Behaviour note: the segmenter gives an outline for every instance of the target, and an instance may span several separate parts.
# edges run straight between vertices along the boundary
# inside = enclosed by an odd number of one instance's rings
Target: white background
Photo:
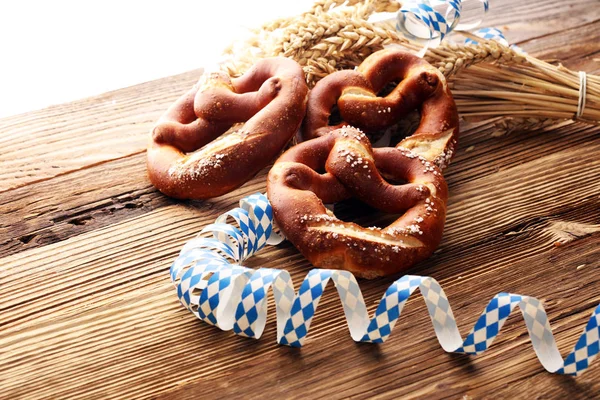
[[[0,117],[33,110],[85,97],[198,68],[217,59],[223,48],[243,33],[245,27],[258,27],[263,23],[281,16],[296,15],[309,9],[314,0],[180,0],[168,1],[114,0],[92,1],[52,1],[0,0]]]

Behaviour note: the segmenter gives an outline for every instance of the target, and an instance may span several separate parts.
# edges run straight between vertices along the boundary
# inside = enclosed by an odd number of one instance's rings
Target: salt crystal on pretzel
[[[290,149],[278,159],[269,174],[267,187],[275,218],[284,234],[313,265],[324,268],[346,269],[361,277],[370,278],[399,272],[430,256],[441,242],[445,219],[448,191],[442,172],[452,157],[458,133],[458,116],[455,104],[443,77],[436,69],[414,55],[396,50],[383,50],[368,57],[357,70],[336,72],[321,80],[309,94],[307,113],[299,138],[306,141]],[[386,213],[403,214],[386,228],[364,228],[354,223],[339,220],[323,205],[340,201],[354,197]],[[415,109],[421,111],[421,121],[417,130],[394,147],[372,148],[369,138],[363,133],[389,128]],[[340,124],[328,125],[334,104],[338,107],[343,120]],[[385,98],[376,95],[388,84],[397,80],[401,81]],[[387,182],[407,182],[400,186]]]
[[[396,124],[417,108],[421,112],[421,121],[416,131],[409,137],[400,142],[397,146],[406,148],[434,163],[442,169],[447,166],[452,157],[458,136],[459,124],[457,109],[444,77],[438,70],[422,59],[406,52],[395,49],[387,49],[374,53],[364,60],[356,70],[347,70],[335,72],[322,79],[310,92],[306,116],[299,140],[308,140],[328,133],[345,125],[350,125],[368,132],[384,129]],[[334,104],[338,106],[343,122],[332,127],[328,123]],[[399,83],[385,98],[377,95],[386,85],[400,79]]]
[[[368,138],[353,128],[347,127],[338,129],[318,138],[301,143],[286,151],[275,163],[268,176],[267,190],[277,223],[286,236],[313,265],[323,268],[346,269],[361,277],[370,278],[399,272],[430,256],[441,241],[446,212],[447,186],[438,167],[431,165],[426,168],[424,159],[412,156],[413,152],[392,147],[372,149]],[[390,213],[403,213],[401,217],[385,228],[364,228],[354,223],[338,220],[323,204],[334,203],[354,197],[382,211]],[[381,174],[392,180],[408,182],[402,185],[394,185],[387,182]],[[360,156],[363,164],[354,164]]]
[[[273,159],[284,147],[297,131],[305,114],[308,90],[302,69],[295,61],[281,57],[261,60],[241,77],[232,80],[226,73],[218,72],[204,75],[196,85],[173,104],[159,120],[153,130],[148,149],[147,164],[150,180],[160,191],[171,197],[186,199],[205,199],[225,194],[246,182]]]

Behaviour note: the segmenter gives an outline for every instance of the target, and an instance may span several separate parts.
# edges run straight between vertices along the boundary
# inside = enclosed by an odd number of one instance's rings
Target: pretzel
[[[445,219],[448,190],[441,172],[448,164],[453,154],[458,134],[458,116],[455,104],[442,74],[420,58],[401,51],[391,49],[377,52],[368,57],[357,69],[336,72],[322,79],[309,94],[307,113],[300,135],[302,143],[284,153],[276,162],[269,174],[267,187],[276,220],[287,237],[311,263],[318,267],[347,269],[359,276],[370,278],[399,272],[430,256],[441,241]],[[386,228],[364,228],[354,223],[339,220],[323,204],[342,201],[353,196],[382,212],[403,214]],[[360,129],[371,133],[390,128],[415,109],[420,109],[421,119],[418,129],[395,147],[373,149],[368,138]],[[334,105],[338,107],[342,123],[329,125]],[[386,97],[377,96],[389,83],[400,81]],[[397,185],[388,182],[405,182]]]
[[[367,136],[355,128],[343,127],[311,140],[299,144],[285,152],[276,162],[269,173],[267,187],[269,199],[273,207],[275,219],[286,236],[313,265],[324,268],[341,268],[349,270],[358,276],[369,278],[397,273],[430,256],[441,240],[445,218],[448,190],[440,169],[430,161],[407,149],[389,147],[373,149]],[[342,201],[353,196],[386,213],[404,213],[401,217],[385,228],[364,228],[354,223],[339,220],[323,204]],[[382,174],[392,181],[407,183],[398,185],[388,183]]]
[[[262,59],[240,78],[231,79],[226,73],[218,72],[204,75],[197,84],[173,104],[159,120],[153,130],[148,149],[147,164],[150,180],[160,191],[169,196],[182,199],[202,199],[214,197],[227,193],[245,183],[276,156],[297,131],[305,114],[308,90],[301,67],[294,61],[284,58]]]
[[[399,142],[397,147],[408,149],[443,169],[447,166],[452,157],[458,135],[459,125],[457,109],[443,75],[435,68],[423,60],[409,53],[393,49],[377,51],[366,58],[356,70],[350,70],[334,72],[317,83],[309,95],[307,114],[301,131],[300,140],[307,140],[324,135],[345,125],[350,125],[361,129],[369,133],[391,127],[415,109],[420,109],[421,121],[416,131],[409,137]],[[339,125],[329,126],[332,109],[336,103],[343,120]],[[397,80],[401,81],[386,97],[376,96],[386,85]]]

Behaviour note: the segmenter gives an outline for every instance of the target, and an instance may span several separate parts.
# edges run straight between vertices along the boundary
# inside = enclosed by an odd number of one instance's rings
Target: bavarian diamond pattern
[[[256,246],[256,252],[264,246],[272,233],[273,223],[273,215],[272,208],[265,195],[258,194],[254,194],[241,201],[242,208],[247,210],[255,226],[255,233],[257,241]]]
[[[406,28],[408,20],[412,18],[422,22],[429,32],[429,38],[440,36],[440,41],[449,31],[447,21],[441,14],[432,8],[429,4],[421,3],[408,3],[408,5],[401,8],[398,15],[397,28],[412,37],[415,37],[411,32],[411,30]]]
[[[284,327],[283,336],[279,339],[279,343],[295,347],[301,347],[306,336],[320,299],[326,285],[331,277],[332,270],[311,270],[303,282],[297,295],[292,304],[290,315]]]
[[[433,279],[427,278],[422,280],[419,286],[422,294],[424,298],[437,336],[444,349],[448,350],[456,348],[458,344],[462,341],[449,303],[444,291],[437,281]]]
[[[242,261],[252,255],[256,251],[257,239],[256,235],[249,235],[250,232],[256,232],[254,224],[247,210],[240,208],[236,208],[220,216],[216,222],[221,223],[226,223],[228,217],[231,217],[236,222],[240,229],[234,228],[240,236],[240,239],[236,238],[239,251],[238,261]],[[218,238],[221,238],[220,234]]]
[[[567,357],[564,363],[564,367],[560,368],[557,373],[572,375],[579,375],[588,368],[589,364],[595,359],[599,352],[600,346],[600,342],[599,338],[600,332],[600,306],[598,306],[594,312],[573,350]]]
[[[421,53],[421,56],[429,46],[435,47],[451,32],[456,29],[463,30],[471,30],[479,26],[489,9],[489,0],[479,0],[483,6],[483,10],[474,22],[473,18],[464,24],[459,24],[462,11],[462,0],[437,1],[429,0],[409,0],[404,2],[396,17],[396,29],[409,38],[418,41],[428,41]],[[494,28],[484,28],[471,32],[478,36],[490,40],[495,40],[507,46],[509,45],[501,32]],[[477,40],[467,39],[465,43],[477,44]],[[523,52],[516,47],[516,51]]]
[[[232,258],[235,260],[239,260],[243,257],[245,248],[247,248],[246,237],[240,230],[228,224],[220,223],[207,225],[200,233],[211,232],[216,240],[226,245],[231,250]]]
[[[194,304],[198,304],[199,300],[199,296],[194,294],[195,289],[202,290],[206,288],[207,282],[204,278],[216,271],[227,266],[228,264],[224,259],[206,258],[197,261],[183,274],[177,287],[177,293],[180,300],[185,307],[191,309]]]
[[[447,2],[448,8],[445,14],[448,18],[449,22],[447,22],[449,26],[447,31],[450,32],[457,26],[460,19],[462,8],[462,4],[461,0],[448,0]]]
[[[385,293],[376,310],[375,315],[371,320],[369,324],[366,332],[360,341],[375,343],[383,343],[390,334],[392,329],[400,315],[406,301],[412,292],[418,288],[422,280],[422,277],[412,276],[404,276],[392,284]]]
[[[237,307],[235,315],[235,321],[233,329],[236,334],[249,337],[256,337],[257,326],[256,326],[261,308],[266,300],[268,291],[273,282],[275,275],[272,270],[266,269],[260,269],[251,276],[249,281],[242,290],[241,299]]]
[[[472,32],[474,35],[483,39],[488,40],[496,41],[504,46],[508,46],[508,43],[503,33],[499,29],[495,28],[482,28]],[[464,40],[466,44],[478,44],[478,41],[468,38]]]
[[[351,330],[355,329],[360,330],[364,330],[367,326],[363,326],[367,316],[367,310],[359,287],[355,277],[348,271],[339,271],[332,275],[340,300],[343,306],[347,322]]]
[[[476,355],[486,350],[495,338],[504,323],[514,308],[521,301],[521,296],[504,293],[500,293],[493,298],[488,304],[473,328],[464,341],[461,347],[456,350],[456,352]]]
[[[272,289],[276,305],[278,343],[300,348],[304,343],[321,297],[329,281],[333,280],[341,301],[351,335],[357,341],[383,343],[390,335],[409,297],[418,289],[423,297],[438,339],[445,351],[477,355],[489,348],[509,316],[516,307],[520,309],[535,351],[541,363],[548,371],[561,374],[581,375],[600,352],[600,304],[594,311],[573,350],[563,361],[554,339],[549,320],[542,303],[536,298],[507,293],[499,293],[489,302],[466,338],[462,339],[446,295],[437,281],[429,277],[406,275],[392,283],[383,296],[372,318],[368,316],[367,309],[355,277],[348,271],[317,269],[309,271],[296,294],[289,272],[283,270],[262,268],[254,271],[237,264],[268,243],[272,234],[272,210],[265,195],[256,194],[240,201],[241,207],[223,215],[205,231],[213,234],[213,238],[196,238],[188,242],[170,268],[170,275],[182,304],[205,322],[247,337],[260,338],[266,324],[268,294]],[[225,223],[229,215],[237,224],[238,228]]]
[[[460,13],[462,9],[462,2],[459,0],[450,0],[446,2],[448,3],[448,4],[454,11],[458,13],[458,17],[460,17]]]
[[[212,325],[219,325],[216,316],[217,308],[222,299],[222,291],[227,288],[228,288],[234,278],[244,272],[244,268],[235,267],[230,268],[223,268],[213,273],[209,279],[206,287],[201,293],[199,301],[198,314],[199,318]]]

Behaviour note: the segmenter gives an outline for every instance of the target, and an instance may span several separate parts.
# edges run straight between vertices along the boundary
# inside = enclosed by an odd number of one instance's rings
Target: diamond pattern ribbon
[[[473,29],[480,25],[489,8],[489,0],[408,0],[400,9],[396,18],[396,29],[413,41],[422,42],[425,46],[421,53],[424,54],[427,48],[438,46],[447,34],[454,30],[468,30]],[[461,17],[465,19],[464,12],[466,8],[468,14],[474,14],[476,18],[471,18],[471,22],[460,23]]]
[[[261,194],[255,194],[240,200],[240,207],[219,216],[214,224],[208,226],[200,233],[212,233],[212,238],[198,237],[188,242],[172,265],[170,274],[181,303],[200,319],[223,330],[233,330],[234,334],[259,339],[266,325],[268,292],[272,291],[276,303],[277,343],[299,348],[304,344],[314,315],[327,284],[332,280],[340,299],[351,336],[355,341],[382,343],[389,337],[409,297],[418,289],[424,299],[438,340],[444,350],[450,352],[477,355],[489,348],[514,309],[518,307],[523,317],[536,354],[545,369],[557,374],[578,375],[584,372],[600,351],[600,304],[593,312],[583,332],[571,353],[563,360],[557,347],[547,315],[541,302],[533,297],[508,293],[501,293],[493,297],[466,338],[462,339],[447,297],[438,282],[430,277],[407,275],[394,282],[385,292],[372,318],[370,318],[361,292],[355,277],[349,271],[322,269],[314,269],[308,272],[297,293],[289,273],[285,270],[261,268],[257,270],[244,267],[240,264],[268,244],[278,244],[284,239],[273,231],[273,213],[267,198]],[[226,223],[230,217],[238,226]]]
[[[418,55],[422,57],[428,49],[437,47],[446,36],[453,31],[470,31],[478,27],[483,21],[485,15],[489,9],[489,0],[408,0],[400,9],[396,17],[396,29],[409,39],[424,45]],[[501,30],[495,28],[481,28],[471,32],[472,34],[486,40],[493,40],[505,46],[509,46],[509,44]],[[515,51],[526,54],[522,49],[515,45],[510,45]],[[476,40],[466,38],[465,44],[478,44]],[[465,19],[465,12],[472,15],[468,22],[460,22]]]
[[[486,40],[492,40],[497,42],[505,46],[509,47],[522,54],[526,54],[521,48],[514,44],[509,46],[509,44],[504,35],[503,32],[496,28],[481,28],[471,33],[476,36]],[[465,38],[465,44],[476,44],[478,43],[475,39]]]

